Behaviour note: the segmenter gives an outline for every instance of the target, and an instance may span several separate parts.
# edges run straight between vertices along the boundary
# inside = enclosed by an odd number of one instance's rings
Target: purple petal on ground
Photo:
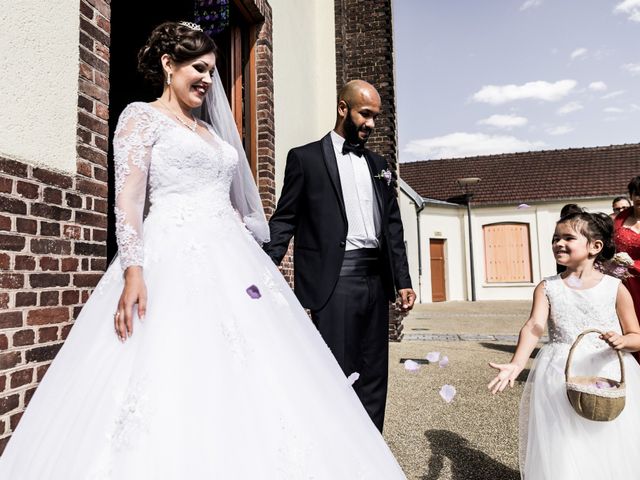
[[[440,357],[440,352],[429,352],[426,356],[425,358],[431,363],[435,363],[439,361]]]
[[[350,385],[352,385],[359,379],[360,375],[358,372],[353,372],[352,374],[348,376],[347,380],[349,381]]]
[[[261,294],[260,291],[257,286],[254,285],[250,285],[246,290],[247,294],[253,299],[257,299],[261,298]]]
[[[408,359],[404,361],[404,368],[408,371],[417,371],[420,367],[420,365],[416,362],[412,360]]]
[[[440,395],[446,403],[451,403],[451,402],[454,398],[456,394],[456,390],[453,386],[446,384],[440,389],[439,393]]]
[[[442,368],[448,366],[449,362],[449,360],[447,356],[443,356],[440,360],[439,363],[439,367]]]
[[[601,389],[607,389],[612,388],[611,384],[609,382],[605,381],[596,381],[595,384],[596,388]]]

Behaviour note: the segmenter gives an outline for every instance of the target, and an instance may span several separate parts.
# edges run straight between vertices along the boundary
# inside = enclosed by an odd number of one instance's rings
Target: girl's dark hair
[[[556,224],[562,224],[567,223],[586,238],[590,244],[598,239],[603,242],[603,247],[596,257],[596,262],[603,264],[614,256],[616,251],[613,239],[613,234],[614,228],[613,221],[610,216],[603,213],[590,213],[582,211],[568,214],[560,219]]]
[[[166,79],[161,62],[162,55],[167,54],[178,64],[189,61],[209,53],[217,53],[216,43],[206,34],[175,22],[165,22],[156,27],[152,32],[145,46],[141,48],[138,54],[138,70],[153,86],[160,87]]]
[[[631,179],[627,187],[630,196],[636,194],[636,195],[640,194],[640,176],[636,176]]]
[[[584,210],[576,204],[565,204],[561,209],[560,214],[560,218],[562,218],[573,213],[583,212]]]

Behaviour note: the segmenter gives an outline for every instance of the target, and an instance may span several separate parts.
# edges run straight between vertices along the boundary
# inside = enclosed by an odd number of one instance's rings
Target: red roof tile
[[[572,199],[608,196],[612,197],[626,193],[626,187],[631,178],[640,174],[640,144],[627,144],[613,146],[541,151],[400,163],[400,177],[423,197],[444,200],[462,194],[455,180],[467,177],[479,177],[482,181],[473,187],[473,204],[517,204],[531,201]]]

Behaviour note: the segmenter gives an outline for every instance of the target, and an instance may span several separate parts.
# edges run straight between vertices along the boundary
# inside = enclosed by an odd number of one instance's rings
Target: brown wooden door
[[[430,239],[430,255],[431,275],[432,297],[432,302],[440,302],[446,300],[445,273],[445,248],[444,250],[445,240],[437,239]]]

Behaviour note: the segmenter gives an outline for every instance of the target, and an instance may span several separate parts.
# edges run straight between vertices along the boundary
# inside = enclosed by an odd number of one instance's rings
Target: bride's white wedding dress
[[[121,116],[115,142],[117,231],[120,257],[109,268],[82,311],[67,340],[42,381],[0,460],[0,478],[16,480],[139,479],[327,479],[403,479],[404,475],[324,343],[281,275],[239,219],[229,200],[230,181],[238,158],[235,150],[212,133],[210,138],[201,137],[146,103],[131,103]],[[135,319],[133,336],[122,344],[114,334],[113,317],[123,286],[123,266],[143,264],[149,304],[144,320]],[[147,190],[150,208],[143,227],[142,218]]]

